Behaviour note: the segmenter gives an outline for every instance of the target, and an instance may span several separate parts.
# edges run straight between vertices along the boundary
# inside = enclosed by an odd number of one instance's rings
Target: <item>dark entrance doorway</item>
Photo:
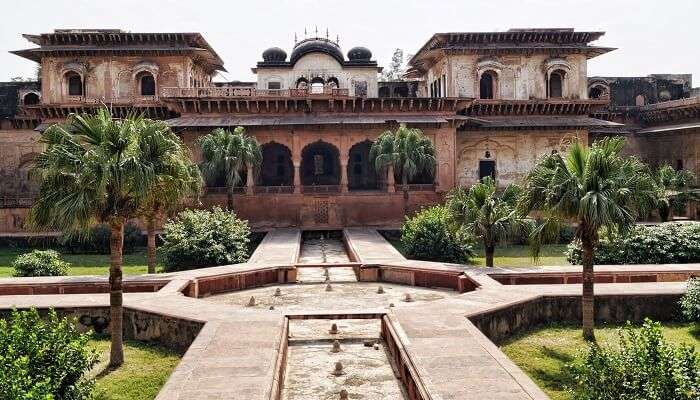
[[[377,174],[373,164],[369,158],[369,154],[372,142],[368,141],[363,141],[352,146],[349,152],[349,159],[347,168],[348,180],[348,190],[375,190],[379,188]]]
[[[271,142],[261,146],[262,154],[262,161],[260,173],[260,186],[292,186],[294,169],[291,157],[291,151],[285,146],[279,143]]]
[[[340,172],[339,151],[331,144],[322,141],[318,141],[308,145],[302,150],[301,175],[301,179],[302,185],[308,186],[313,185],[339,185],[340,181]]]
[[[483,179],[484,177],[491,176],[495,182],[496,176],[496,164],[494,160],[479,160],[479,180]]]

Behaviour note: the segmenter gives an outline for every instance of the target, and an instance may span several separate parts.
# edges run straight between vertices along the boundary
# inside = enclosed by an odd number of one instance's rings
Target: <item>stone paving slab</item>
[[[391,261],[402,261],[406,260],[401,253],[374,229],[366,228],[345,228],[344,233],[349,250],[359,259],[357,261],[367,264],[376,264]]]
[[[248,262],[250,264],[283,265],[287,265],[296,263],[300,251],[301,237],[301,230],[288,228],[286,229],[276,229],[269,231],[251,256]]]

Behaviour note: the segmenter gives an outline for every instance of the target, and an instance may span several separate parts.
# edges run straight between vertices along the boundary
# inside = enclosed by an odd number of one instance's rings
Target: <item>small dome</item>
[[[352,61],[357,60],[370,60],[372,56],[372,55],[371,51],[367,48],[358,46],[359,47],[354,47],[348,51],[348,59]]]
[[[338,44],[327,39],[317,38],[310,38],[297,43],[294,48],[291,54],[290,59],[291,64],[295,64],[304,55],[316,52],[326,54],[336,59],[341,65],[344,61],[343,54]]]
[[[282,49],[278,47],[273,47],[268,49],[263,52],[262,57],[264,62],[283,62],[286,60],[287,56],[286,52]]]

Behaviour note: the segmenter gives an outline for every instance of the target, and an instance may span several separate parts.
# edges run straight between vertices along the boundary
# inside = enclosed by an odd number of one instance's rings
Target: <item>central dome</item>
[[[300,58],[307,54],[317,52],[323,53],[329,55],[342,64],[345,60],[342,52],[338,44],[328,39],[318,38],[309,38],[311,39],[306,39],[296,44],[291,54],[290,60],[291,64],[295,64]]]

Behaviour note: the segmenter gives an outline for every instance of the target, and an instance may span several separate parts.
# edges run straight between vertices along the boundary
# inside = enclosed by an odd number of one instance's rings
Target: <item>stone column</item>
[[[301,176],[300,163],[295,161],[294,166],[294,176],[293,180],[294,188],[294,193],[301,193]]]
[[[387,179],[387,192],[392,193],[396,191],[395,185],[394,172],[393,165],[389,165],[387,169],[387,174],[388,172]]]
[[[340,182],[341,192],[344,193],[348,192],[348,179],[347,172],[348,160],[346,159],[341,159],[340,165],[341,169],[340,174]]]
[[[251,164],[249,163],[248,162],[246,166],[247,170],[246,195],[251,195],[253,194],[253,190],[255,183],[255,178],[253,168]]]

